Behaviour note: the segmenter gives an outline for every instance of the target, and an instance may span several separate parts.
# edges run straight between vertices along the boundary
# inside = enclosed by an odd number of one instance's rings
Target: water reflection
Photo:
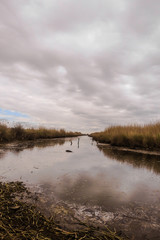
[[[4,156],[7,152],[8,151],[12,152],[16,155],[17,155],[21,152],[27,149],[28,150],[32,150],[36,147],[40,149],[48,147],[53,147],[58,145],[61,146],[67,141],[71,141],[73,140],[65,139],[51,139],[53,140],[48,139],[47,140],[43,140],[31,141],[20,143],[14,143],[10,145],[6,146],[4,146],[4,150],[1,150],[0,151],[0,158],[3,158]],[[3,147],[1,148],[3,149]]]
[[[51,140],[43,141],[35,143],[34,147],[43,148],[50,146],[55,147],[53,146],[59,145],[60,146],[64,145],[65,141],[71,141],[73,140],[65,139],[67,140],[63,139],[58,139],[54,140]]]
[[[85,137],[77,138],[60,139],[36,142],[32,145],[27,145],[28,147],[24,149],[22,146],[8,151],[1,155],[0,168],[0,175],[10,181],[17,180],[21,180],[28,183],[42,185],[44,184],[50,186],[50,191],[53,191],[58,198],[72,202],[76,202],[82,204],[89,203],[92,205],[98,205],[108,209],[134,201],[152,201],[157,198],[157,194],[159,194],[160,179],[154,173],[159,174],[160,170],[160,157],[128,152],[120,151],[99,146],[97,147],[91,138]],[[66,152],[66,148],[70,150],[70,153]]]
[[[137,168],[145,168],[157,174],[160,174],[160,155],[143,154],[143,153],[120,150],[101,145],[99,145],[97,146],[100,151],[102,151],[105,156],[123,163],[128,163]]]
[[[80,138],[78,138],[78,147],[79,149],[80,139]]]
[[[5,155],[5,151],[0,151],[0,159],[3,159]]]
[[[80,175],[75,177],[67,176],[63,176],[58,180],[60,181],[55,181],[55,183],[45,182],[45,183],[41,185],[41,187],[46,194],[48,195],[52,192],[54,192],[54,196],[61,200],[82,205],[89,206],[99,206],[106,210],[112,210],[112,211],[119,206],[124,205],[125,201],[128,202],[127,197],[124,193],[117,190],[116,186],[116,182],[113,182],[112,186],[111,184],[106,182],[106,178],[103,174],[99,174],[95,176],[91,176],[90,174],[85,173],[81,173]]]

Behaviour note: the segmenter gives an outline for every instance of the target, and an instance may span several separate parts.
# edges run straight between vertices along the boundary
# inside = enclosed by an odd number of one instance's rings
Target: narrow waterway
[[[70,207],[74,206],[78,214],[88,218],[89,217],[94,221],[112,226],[113,225],[120,229],[134,239],[160,239],[160,156],[155,156],[137,153],[122,151],[99,145],[87,136],[64,140],[62,139],[40,142],[26,148],[17,148],[10,150],[3,151],[0,155],[0,173],[1,181],[22,181],[29,186],[37,186],[46,194],[46,198],[54,197],[60,201],[67,203]],[[69,150],[73,152],[65,152]]]

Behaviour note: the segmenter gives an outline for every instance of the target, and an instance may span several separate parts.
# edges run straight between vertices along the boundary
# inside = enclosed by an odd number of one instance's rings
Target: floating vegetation
[[[75,239],[80,240],[96,240],[123,240],[124,238],[111,231],[107,228],[102,230],[97,227],[91,226],[82,222],[78,222],[83,227],[79,230],[71,231],[62,227],[54,221],[53,217],[48,218],[43,215],[36,207],[31,204],[24,201],[23,196],[29,195],[29,192],[25,186],[21,182],[17,182],[3,183],[0,182],[0,239],[9,240],[55,240],[67,240],[65,239],[71,240]]]

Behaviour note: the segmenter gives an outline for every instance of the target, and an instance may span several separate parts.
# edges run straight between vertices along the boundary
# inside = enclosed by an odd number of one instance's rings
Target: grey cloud
[[[158,107],[160,103],[159,98],[160,91],[159,74],[159,66],[160,62],[159,51],[160,30],[159,25],[160,18],[159,1],[152,2],[148,0],[133,1],[122,0],[118,2],[108,0],[66,1],[48,0],[44,2],[37,0],[26,1],[22,0],[16,1],[2,0],[0,11],[0,94],[1,108],[10,109],[29,115],[30,121],[76,130],[92,131],[92,127],[102,129],[112,123],[118,124],[123,123],[138,122],[142,123],[158,119],[160,115]],[[72,118],[72,126],[69,125]]]
[[[139,1],[135,0],[137,1],[131,1],[131,2],[127,16],[128,16],[128,29],[130,26],[130,29],[135,30],[133,31],[138,33],[136,34],[139,34],[145,37],[150,37],[147,35],[153,32],[151,31],[155,31],[158,26],[156,25],[159,24],[160,5],[160,3],[158,0],[154,1],[154,5],[150,0],[143,0]]]
[[[115,14],[115,10],[114,5],[110,4],[110,1],[96,0],[92,0],[84,1],[86,0],[78,1],[72,1],[68,0],[66,1],[54,1],[50,12],[50,16],[48,20],[47,18],[46,24],[48,24],[53,30],[54,31],[67,31],[74,30],[87,24],[93,24],[93,22],[98,21],[104,21],[108,20],[109,21],[111,17]]]

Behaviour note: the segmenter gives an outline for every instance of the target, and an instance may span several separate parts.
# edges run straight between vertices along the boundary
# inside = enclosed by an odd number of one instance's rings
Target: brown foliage
[[[0,124],[0,143],[13,141],[18,140],[29,140],[54,138],[65,137],[72,137],[81,135],[81,133],[79,132],[70,132],[66,131],[63,129],[58,130],[56,129],[49,129],[42,127],[41,127],[37,129],[32,128],[26,129],[21,126],[22,125],[17,125],[14,127],[7,127],[6,125],[2,124]]]
[[[160,147],[160,124],[159,122],[154,124],[140,125],[119,126],[113,126],[106,129],[102,132],[100,132],[92,133],[91,135],[95,140],[100,142],[103,143],[108,143],[115,146],[121,146],[133,148],[157,149]]]

